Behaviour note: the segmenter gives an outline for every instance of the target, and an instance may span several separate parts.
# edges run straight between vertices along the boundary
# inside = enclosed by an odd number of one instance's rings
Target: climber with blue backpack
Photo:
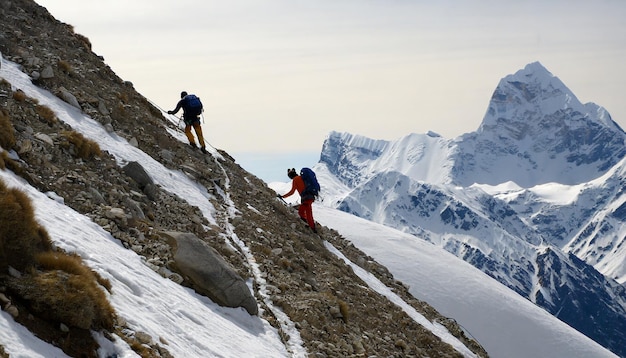
[[[281,199],[289,197],[297,190],[301,197],[301,203],[298,209],[298,213],[301,219],[306,222],[313,232],[317,233],[312,211],[312,204],[318,195],[319,195],[320,187],[315,174],[310,168],[302,168],[299,176],[294,168],[287,170],[287,174],[290,179],[292,179],[292,187],[289,192],[283,195],[278,195]]]
[[[166,112],[169,114],[176,114],[182,107],[183,111],[183,120],[185,124],[185,132],[190,144],[193,148],[197,148],[194,138],[191,132],[191,128],[193,127],[196,133],[202,152],[207,153],[200,123],[200,116],[203,111],[203,106],[200,98],[193,94],[189,94],[185,91],[181,91],[181,99],[177,104],[176,109]]]

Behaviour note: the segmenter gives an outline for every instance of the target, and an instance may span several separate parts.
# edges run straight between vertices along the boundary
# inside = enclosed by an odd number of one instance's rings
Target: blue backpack
[[[185,96],[184,109],[187,114],[194,116],[198,116],[202,113],[203,107],[202,103],[200,100],[200,98],[193,94],[188,94],[190,95]]]
[[[315,173],[309,168],[306,167],[301,169],[300,174],[305,184],[305,188],[302,194],[303,198],[306,195],[317,197],[321,189],[316,177]]]

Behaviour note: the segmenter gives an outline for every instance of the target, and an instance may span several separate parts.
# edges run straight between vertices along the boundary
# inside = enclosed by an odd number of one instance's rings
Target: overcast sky
[[[594,102],[606,108],[616,122],[626,129],[626,2],[619,0],[541,0],[519,1],[498,0],[450,1],[397,0],[63,0],[36,0],[58,19],[74,26],[75,31],[91,39],[94,52],[102,56],[119,76],[133,83],[138,91],[164,109],[173,109],[182,90],[198,94],[205,104],[205,129],[209,143],[230,153],[254,153],[319,152],[326,136],[331,130],[345,131],[378,139],[395,139],[410,133],[424,133],[430,130],[450,138],[478,129],[491,95],[501,77],[515,72],[531,62],[538,61],[567,85],[582,102]]]

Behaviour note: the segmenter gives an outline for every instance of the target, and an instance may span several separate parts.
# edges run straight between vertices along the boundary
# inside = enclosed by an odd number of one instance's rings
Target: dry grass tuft
[[[31,201],[26,194],[16,189],[9,188],[0,180],[0,245],[0,269],[5,270],[10,266],[26,274],[20,278],[11,279],[10,288],[28,302],[31,310],[42,317],[55,320],[74,327],[97,330],[102,329],[113,330],[115,321],[115,313],[100,285],[110,290],[112,284],[84,265],[80,257],[62,252],[53,252],[50,238],[46,230],[37,223]]]
[[[127,104],[129,102],[129,98],[127,93],[117,93],[117,96],[120,101],[125,104]]]
[[[98,143],[85,137],[81,134],[75,131],[64,131],[60,134],[68,141],[62,144],[69,148],[73,147],[73,155],[83,159],[90,159],[96,157],[100,157],[102,153]]]
[[[64,60],[58,60],[57,64],[60,70],[65,73],[69,73],[68,74],[72,72],[72,67],[70,63]]]
[[[75,34],[78,39],[84,44],[85,48],[86,48],[91,51],[92,49],[92,44],[90,40],[85,36],[80,34]]]
[[[293,271],[293,267],[292,263],[289,259],[282,257],[281,257],[278,262],[279,266],[288,271]]]
[[[341,314],[342,314],[342,320],[345,322],[343,323],[347,323],[348,320],[350,315],[349,305],[344,301],[342,300],[338,300],[339,309]]]
[[[20,102],[21,102],[25,101],[27,97],[25,93],[21,90],[20,91],[19,89],[14,92],[13,93],[12,98],[17,101]]]
[[[103,278],[97,273],[87,267],[79,256],[75,254],[69,254],[61,252],[46,251],[48,252],[43,252],[36,255],[36,263],[42,268],[46,270],[60,270],[71,274],[85,276],[93,276],[96,282],[97,282],[109,291],[111,290],[111,284],[109,280]]]
[[[37,105],[35,109],[36,112],[42,120],[50,125],[51,125],[57,122],[58,120],[55,113],[48,107],[44,105]]]
[[[12,148],[16,143],[16,139],[14,133],[14,129],[11,122],[10,118],[7,112],[3,110],[0,110],[0,147],[1,147],[7,150]]]
[[[26,178],[28,174],[23,166],[22,166],[17,162],[11,159],[7,151],[0,152],[0,169],[8,169],[12,171],[19,176]]]
[[[273,253],[272,252],[271,248],[266,246],[262,246],[260,249],[260,250],[264,255],[269,256]]]
[[[79,256],[58,252],[47,251],[37,254],[36,260],[41,269],[45,269],[46,273],[37,276],[36,282],[47,288],[50,292],[45,300],[48,304],[57,306],[58,310],[67,311],[72,311],[71,307],[76,307],[78,312],[70,312],[56,313],[61,317],[65,317],[67,323],[80,328],[89,329],[97,329],[101,328],[112,329],[115,321],[115,314],[103,291],[98,284],[102,284],[110,291],[111,285],[109,281],[104,279],[85,265]]]
[[[50,250],[52,245],[48,236],[43,234],[45,232],[35,220],[33,207],[29,199],[26,194],[16,189],[10,189],[2,182],[0,182],[0,224],[0,268],[6,269],[9,265],[19,270],[24,270],[34,264],[35,258],[35,254],[41,251]]]
[[[51,270],[53,271],[38,272],[33,277],[29,276],[23,279],[28,286],[22,286],[22,295],[29,300],[31,310],[46,319],[62,322],[69,326],[78,328],[100,330],[100,329],[113,330],[115,321],[115,313],[104,293],[95,282],[92,275],[77,275],[68,273],[61,270]]]

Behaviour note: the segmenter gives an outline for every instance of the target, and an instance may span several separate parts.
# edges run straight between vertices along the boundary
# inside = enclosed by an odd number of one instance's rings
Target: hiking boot
[[[207,151],[205,147],[201,147],[201,152],[205,154],[207,153]]]
[[[197,149],[197,145],[194,143],[190,143],[190,145],[193,149]]]

